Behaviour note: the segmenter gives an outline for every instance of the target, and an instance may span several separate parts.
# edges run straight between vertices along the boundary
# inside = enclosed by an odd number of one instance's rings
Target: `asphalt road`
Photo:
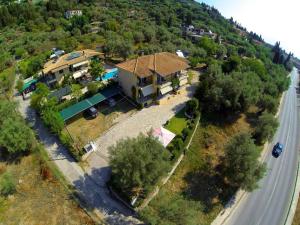
[[[264,158],[268,168],[266,175],[260,182],[260,188],[249,194],[243,199],[225,222],[226,225],[280,225],[284,224],[287,215],[290,202],[293,194],[298,162],[300,136],[299,115],[298,107],[299,103],[297,97],[296,87],[298,82],[298,77],[297,70],[293,70],[291,74],[291,84],[282,103],[282,107],[279,116],[280,127],[278,129],[272,142],[268,147],[268,151]],[[273,146],[278,141],[284,144],[284,151],[280,157],[276,159],[271,154]]]

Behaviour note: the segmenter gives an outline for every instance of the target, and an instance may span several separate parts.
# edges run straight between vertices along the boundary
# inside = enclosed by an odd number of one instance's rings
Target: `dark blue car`
[[[277,144],[273,147],[272,154],[275,158],[278,158],[281,154],[283,151],[283,145],[282,144],[278,142],[279,143],[275,143]]]

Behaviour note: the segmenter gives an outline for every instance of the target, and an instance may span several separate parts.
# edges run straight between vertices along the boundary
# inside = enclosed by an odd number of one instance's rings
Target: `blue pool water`
[[[104,74],[102,77],[102,81],[104,81],[117,77],[118,73],[118,68],[115,68],[110,71]],[[95,79],[98,81],[101,80],[100,78]]]

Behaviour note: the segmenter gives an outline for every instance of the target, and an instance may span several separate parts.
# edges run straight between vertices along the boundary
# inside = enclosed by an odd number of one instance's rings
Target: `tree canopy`
[[[265,164],[261,164],[258,160],[260,153],[258,148],[249,134],[244,133],[236,136],[228,143],[225,149],[225,155],[224,160],[226,177],[231,185],[242,188],[247,191],[251,191],[258,187],[257,183],[264,175],[266,168]]]
[[[162,175],[168,172],[169,166],[169,154],[163,146],[156,139],[151,136],[146,136],[141,134],[136,138],[130,138],[119,141],[116,145],[109,148],[110,156],[110,165],[112,169],[112,175],[113,183],[125,193],[129,196],[132,194],[143,194],[150,186],[155,184]]]
[[[254,135],[258,142],[259,143],[261,144],[268,140],[270,140],[274,135],[279,124],[277,120],[272,114],[265,112],[259,117],[255,130]]]
[[[1,128],[0,137],[0,149],[3,148],[10,153],[15,153],[27,151],[30,151],[34,143],[34,135],[32,131],[26,124],[19,114],[16,113],[16,104],[5,100],[0,100],[0,130]]]

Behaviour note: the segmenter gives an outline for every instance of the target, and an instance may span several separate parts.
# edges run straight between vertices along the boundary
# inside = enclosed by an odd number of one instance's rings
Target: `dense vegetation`
[[[168,51],[173,52],[178,49],[189,51],[192,57],[190,62],[207,61],[215,54],[221,59],[225,55],[229,56],[240,55],[249,57],[256,56],[266,59],[270,53],[265,47],[253,44],[240,35],[236,28],[220,15],[218,11],[203,4],[199,4],[192,1],[177,1],[171,0],[155,1],[131,1],[114,0],[108,1],[101,0],[79,1],[61,1],[55,0],[46,2],[42,1],[37,4],[25,3],[19,4],[12,1],[7,1],[5,6],[1,6],[0,25],[2,32],[0,43],[6,43],[0,47],[0,72],[14,64],[14,59],[24,59],[18,64],[22,73],[26,77],[36,74],[42,67],[43,63],[49,55],[51,48],[56,47],[63,49],[68,52],[78,48],[88,47],[93,48],[100,47],[107,57],[120,57],[124,59],[139,54],[147,54],[162,51]],[[218,40],[222,40],[223,44],[215,43],[206,37],[195,44],[182,36],[182,26],[192,24],[198,27],[218,33]],[[83,17],[74,17],[70,20],[64,19],[64,11],[75,8],[83,9]],[[92,22],[100,22],[98,33],[91,33]]]
[[[226,145],[221,177],[229,183],[227,187],[239,187],[250,191],[257,187],[256,183],[262,176],[265,169],[257,160],[259,151],[255,144],[261,144],[272,137],[278,125],[274,117],[281,94],[289,85],[286,71],[291,70],[292,53],[286,56],[278,43],[272,49],[264,43],[261,36],[252,32],[248,33],[245,29],[232,20],[227,20],[214,8],[188,0],[181,1],[171,0],[134,1],[122,0],[105,0],[69,1],[63,0],[43,1],[33,4],[25,1],[19,4],[9,0],[1,1],[0,14],[0,79],[1,93],[9,93],[13,87],[15,70],[20,71],[23,79],[32,76],[36,76],[49,56],[52,48],[56,47],[69,52],[76,49],[95,48],[103,52],[107,60],[117,62],[140,55],[164,51],[174,52],[179,49],[189,53],[189,60],[192,67],[196,68],[203,62],[206,66],[206,71],[200,78],[199,88],[195,96],[197,100],[190,101],[187,109],[188,115],[198,115],[201,110],[205,123],[216,122],[208,119],[228,121],[228,118],[237,118],[243,113],[248,113],[251,107],[256,109],[253,124],[255,128],[252,134],[245,134],[235,137]],[[148,151],[149,143],[153,143],[154,151],[165,152],[153,139],[145,140],[127,140],[112,149],[113,172],[119,175],[114,181],[119,186],[124,186],[129,195],[136,194],[143,188],[149,189],[158,179],[165,167],[164,155],[156,155],[158,160],[151,162],[154,156]],[[0,105],[1,118],[0,123],[1,132],[0,139],[1,150],[9,154],[31,150],[34,136],[26,124],[14,111],[15,105],[4,100]],[[186,204],[185,197],[179,196],[166,203],[162,200],[157,204],[160,209],[157,215],[151,212],[143,215],[146,220],[153,224],[197,224],[198,220],[194,215],[201,209],[196,201]],[[50,89],[40,83],[32,97],[31,105],[40,112],[44,123],[73,151],[77,151],[71,144],[68,136],[61,134],[63,123],[57,112],[67,105],[57,106],[56,100],[47,98]],[[193,42],[183,33],[183,28],[191,24],[199,28],[212,31],[217,34],[216,40],[205,37]],[[4,188],[0,190],[4,194],[14,192],[14,183],[9,174],[5,174],[0,178]],[[83,16],[75,16],[68,20],[64,18],[65,11],[73,8],[82,9]],[[72,85],[72,96],[76,101],[80,99],[81,93],[79,85]],[[101,76],[104,69],[93,64],[91,73],[94,77]],[[175,139],[173,148],[182,148],[183,142],[180,137]],[[91,84],[88,88],[89,93],[95,93],[98,88]],[[124,161],[133,168],[125,167],[119,170]],[[144,172],[150,164],[152,175]],[[97,34],[90,31],[97,25]],[[136,152],[128,151],[128,146],[132,147]],[[146,162],[137,166],[132,162]],[[205,140],[209,146],[209,139],[204,135]],[[129,176],[133,169],[136,174]],[[239,156],[239,163],[234,163]],[[217,192],[226,192],[222,189]],[[92,23],[98,21],[98,25]],[[20,80],[18,87],[22,84]]]
[[[266,170],[266,165],[258,162],[258,159],[260,155],[260,152],[249,134],[241,134],[234,137],[228,144],[225,148],[224,166],[225,170],[224,174],[226,175],[229,182],[233,185],[241,188],[248,191],[251,191],[258,187],[256,182],[262,178]]]

